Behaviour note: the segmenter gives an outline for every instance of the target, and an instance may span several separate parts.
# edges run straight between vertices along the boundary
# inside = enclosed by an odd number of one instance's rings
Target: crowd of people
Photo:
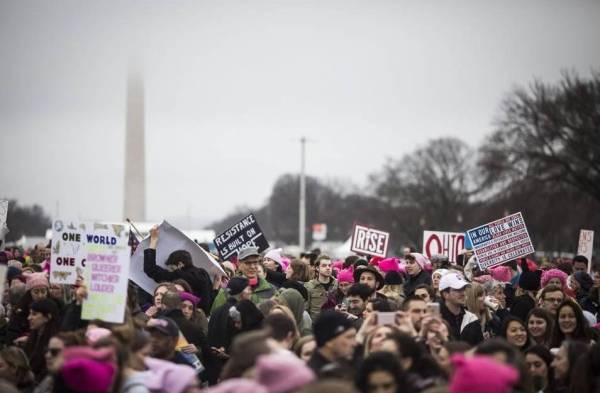
[[[0,313],[0,392],[156,393],[228,392],[243,393],[381,393],[460,392],[585,393],[600,392],[600,356],[598,314],[600,307],[600,267],[580,255],[571,260],[541,261],[523,258],[481,271],[471,250],[462,250],[455,263],[440,255],[428,258],[408,246],[399,257],[382,258],[351,255],[336,261],[318,249],[295,256],[275,248],[262,253],[252,247],[241,249],[233,261],[218,261],[226,275],[214,277],[195,265],[187,250],[171,250],[163,268],[156,260],[159,229],[151,229],[149,246],[145,251],[142,269],[156,284],[153,294],[147,294],[130,281],[124,323],[118,324],[80,318],[87,295],[86,283],[80,278],[75,286],[49,284],[50,243],[27,250],[11,247],[0,252],[0,262],[9,264]]]

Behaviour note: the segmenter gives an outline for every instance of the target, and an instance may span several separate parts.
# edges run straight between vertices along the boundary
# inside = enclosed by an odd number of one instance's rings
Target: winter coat
[[[331,277],[332,282],[330,284],[328,288],[323,284],[316,279],[311,280],[305,284],[305,286],[308,292],[308,299],[306,309],[313,320],[317,318],[321,311],[323,306],[326,302],[328,298],[330,293],[335,293],[337,290],[337,280]]]

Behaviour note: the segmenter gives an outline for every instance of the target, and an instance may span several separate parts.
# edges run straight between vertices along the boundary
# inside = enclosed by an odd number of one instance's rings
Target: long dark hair
[[[30,334],[25,345],[25,352],[29,358],[31,368],[39,382],[45,375],[47,370],[46,367],[45,354],[50,338],[58,332],[61,322],[59,314],[59,307],[56,301],[50,298],[47,298],[33,302],[30,307],[30,310],[44,314],[49,320],[41,329],[33,330]]]
[[[550,366],[554,357],[550,351],[547,347],[543,345],[538,344],[530,347],[524,353],[525,357],[530,354],[532,354],[540,358],[545,364],[548,371],[546,383],[546,388],[543,390],[546,392],[553,391],[554,373],[554,368]],[[537,386],[535,376],[533,379],[536,390],[541,390],[542,386]]]
[[[357,388],[363,393],[369,393],[369,378],[371,374],[378,371],[382,371],[388,373],[395,381],[397,387],[396,392],[412,393],[412,390],[407,382],[406,378],[398,357],[391,353],[387,352],[376,352],[369,355],[363,362],[359,369],[355,383]]]
[[[407,371],[417,374],[420,378],[429,378],[444,377],[444,373],[432,357],[426,352],[424,347],[418,343],[414,338],[407,334],[402,332],[393,332],[388,335],[388,339],[394,340],[398,349],[400,358],[408,358],[412,360],[412,365]]]
[[[539,344],[548,345],[552,337],[554,326],[554,321],[553,317],[551,313],[545,309],[537,307],[530,310],[526,319],[526,328],[529,333],[529,321],[532,316],[542,319],[546,320],[546,330],[543,337],[543,342]],[[536,340],[529,334],[532,343]]]
[[[566,379],[563,381],[567,387],[570,385],[571,381],[574,381],[574,375],[575,365],[581,357],[587,353],[589,349],[587,344],[583,342],[571,340],[567,340],[563,342],[562,346],[564,346],[566,350],[569,368]]]
[[[571,340],[581,341],[589,343],[590,339],[590,333],[582,310],[578,303],[570,298],[566,298],[557,308],[554,320],[554,326],[551,344],[551,347],[559,347],[566,338],[565,334],[561,331],[559,323],[559,315],[562,308],[569,306],[573,310],[577,322],[577,326],[569,338]]]
[[[524,327],[526,334],[527,339],[522,348],[518,348],[521,352],[530,346],[531,340],[527,326],[523,321],[524,320],[512,315],[508,315],[504,320],[500,332],[500,336],[507,339],[507,331],[509,326],[511,322],[516,322],[520,324]]]
[[[591,347],[589,351],[580,357],[571,368],[571,383],[569,387],[569,393],[594,393],[600,391],[600,344],[596,343]]]

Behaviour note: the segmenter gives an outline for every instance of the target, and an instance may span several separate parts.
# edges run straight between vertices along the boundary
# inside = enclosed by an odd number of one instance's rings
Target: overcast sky
[[[257,207],[265,202],[278,175],[299,170],[300,135],[311,139],[307,147],[307,174],[324,178],[337,178],[363,186],[368,174],[378,170],[389,157],[398,157],[436,137],[453,135],[475,146],[491,131],[500,101],[515,85],[526,85],[536,77],[549,82],[559,80],[561,70],[572,69],[586,76],[600,65],[600,1],[373,1],[259,1],[0,1],[0,143],[0,196],[18,199],[23,204],[39,203],[53,216],[59,207],[62,218],[122,220],[126,75],[132,61],[143,69],[146,101],[147,217],[153,220],[191,215],[198,224],[218,219],[241,204]]]

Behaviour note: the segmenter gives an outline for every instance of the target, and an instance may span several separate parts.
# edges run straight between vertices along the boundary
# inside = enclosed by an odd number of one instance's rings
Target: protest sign
[[[71,285],[75,284],[78,276],[83,276],[83,270],[87,253],[85,241],[85,224],[74,221],[55,220],[53,224],[50,269],[50,283],[55,284],[67,284]]]
[[[389,233],[375,229],[355,224],[352,237],[350,250],[359,254],[363,254],[380,257],[384,258],[387,254],[387,250],[389,243]]]
[[[495,266],[526,255],[534,253],[534,249],[521,213],[519,212],[469,230],[467,232],[472,244],[479,265],[482,270]]]
[[[197,244],[178,229],[174,227],[164,220],[159,226],[159,236],[156,251],[156,264],[166,269],[165,261],[173,251],[180,250],[185,250],[189,252],[192,257],[192,262],[194,266],[203,268],[208,272],[211,277],[221,276],[226,275],[217,261],[213,258]],[[131,258],[131,262],[130,279],[146,292],[152,294],[157,284],[155,281],[146,275],[143,269],[144,263],[144,250],[149,247],[150,237],[148,236],[140,242]]]
[[[317,223],[312,225],[312,237],[313,241],[322,241],[326,240],[327,236],[327,224],[323,223]]]
[[[81,319],[90,320],[98,319],[107,322],[123,324],[127,295],[130,261],[130,253],[128,245],[128,226],[121,224],[87,223],[86,227],[85,238],[87,253],[84,272],[84,278],[87,285],[88,296],[82,306]]]
[[[422,253],[430,259],[433,255],[446,255],[452,263],[456,262],[458,254],[464,247],[465,241],[465,237],[464,233],[433,231],[423,231],[423,249]]]
[[[250,214],[223,232],[214,239],[214,243],[222,259],[227,260],[233,256],[236,256],[238,251],[244,248],[251,247],[258,247],[260,253],[269,248],[269,244],[253,214]]]
[[[577,254],[585,256],[588,260],[588,274],[591,270],[591,265],[593,246],[594,234],[594,230],[589,230],[581,229],[579,238]]]

